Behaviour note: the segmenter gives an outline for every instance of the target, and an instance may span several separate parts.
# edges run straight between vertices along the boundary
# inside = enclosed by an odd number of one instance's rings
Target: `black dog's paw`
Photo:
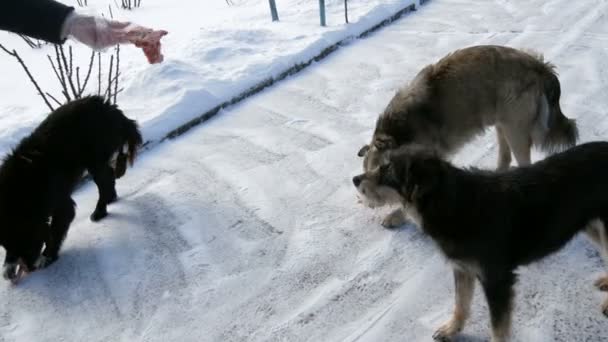
[[[97,222],[104,218],[108,215],[107,210],[95,210],[91,215],[90,217],[91,221],[96,222]]]
[[[42,269],[48,267],[58,259],[58,256],[50,256],[40,255],[34,264],[35,269]]]

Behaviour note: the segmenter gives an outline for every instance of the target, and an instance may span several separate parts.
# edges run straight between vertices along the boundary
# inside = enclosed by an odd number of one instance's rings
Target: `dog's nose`
[[[358,187],[360,185],[362,178],[361,176],[356,176],[354,177],[353,178],[353,185],[354,183],[355,187]]]

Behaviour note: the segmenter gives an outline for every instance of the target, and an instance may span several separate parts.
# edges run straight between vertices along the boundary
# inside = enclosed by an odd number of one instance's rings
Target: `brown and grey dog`
[[[533,145],[547,152],[556,152],[575,145],[578,136],[575,122],[565,117],[561,111],[559,102],[561,90],[553,65],[543,61],[542,56],[507,47],[497,46],[475,46],[453,52],[435,63],[427,66],[420,71],[410,84],[397,92],[377,121],[371,143],[360,150],[358,155],[364,158],[364,171],[370,171],[379,166],[385,152],[410,144],[420,144],[432,149],[445,158],[451,155],[476,136],[482,133],[490,126],[495,126],[498,140],[498,170],[506,170],[510,165],[512,152],[519,166],[531,164],[530,151]],[[398,209],[383,221],[385,227],[401,226],[405,221],[405,214]]]
[[[580,145],[549,157],[532,165],[499,172],[457,168],[441,158],[434,152],[409,146],[390,154],[386,164],[355,177],[352,181],[371,207],[394,203],[402,205],[418,223],[422,230],[432,238],[452,265],[455,281],[455,306],[452,318],[434,333],[435,340],[448,341],[462,330],[469,315],[476,278],[481,283],[490,311],[493,341],[506,341],[509,337],[514,294],[513,286],[516,281],[515,268],[541,259],[559,250],[578,233],[584,231],[598,246],[603,256],[608,257],[608,177],[608,142],[594,142]],[[594,284],[599,290],[608,292],[608,274]],[[603,315],[608,316],[608,297],[602,304]]]

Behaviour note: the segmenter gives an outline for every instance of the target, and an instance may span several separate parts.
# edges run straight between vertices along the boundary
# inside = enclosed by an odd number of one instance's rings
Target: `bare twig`
[[[73,75],[71,67],[72,63],[71,62],[71,58],[72,54],[71,53],[72,49],[71,45],[69,48],[70,56],[70,60],[69,65],[67,59],[64,53],[64,49],[60,45],[59,50],[61,54],[61,58],[64,64],[64,68],[66,71],[68,83],[70,86],[73,95],[74,94],[78,94],[74,85],[73,79],[72,75]]]
[[[69,46],[69,74],[70,78],[72,77],[73,73],[73,59],[72,46]]]
[[[63,104],[57,100],[54,96],[47,92],[46,91],[46,95],[52,99],[54,101],[56,102],[54,103],[58,103],[56,104],[60,106]]]
[[[78,94],[79,95],[81,94],[81,90],[82,90],[80,82],[80,75],[79,73],[80,67],[77,66],[76,69],[76,80],[77,84]]]
[[[95,52],[93,49],[92,52],[90,59],[90,62],[88,67],[88,71],[83,83],[82,87],[79,91],[79,97],[82,96],[83,93],[86,88],[87,85],[90,77],[94,61],[95,57]]]
[[[112,81],[113,64],[114,60],[114,55],[112,55],[110,59],[109,69],[108,76],[108,82],[106,90],[104,94],[105,99],[106,98],[110,98],[111,97]]]
[[[0,44],[0,48],[8,54],[16,58],[28,76],[31,82],[33,83],[39,94],[43,99],[48,108],[52,111],[54,110],[53,106],[50,104],[44,93],[41,89],[36,81],[25,64],[24,62],[16,51],[16,50],[9,51],[9,50],[5,48],[2,44]]]
[[[56,76],[61,85],[65,88],[64,84],[62,80],[61,76],[58,71],[57,68],[54,63],[50,55],[47,55],[47,57]]]
[[[61,61],[60,57],[60,53],[59,46],[55,44],[54,48],[55,48],[56,59],[58,70],[61,80],[60,82],[64,88],[63,94],[68,102],[72,100],[71,99],[67,90],[67,84],[65,75]]]
[[[117,103],[118,85],[118,79],[120,72],[119,73],[120,67],[120,45],[117,45],[116,48],[116,78],[114,82],[115,82],[114,95],[113,103],[115,104]]]
[[[98,54],[98,88],[97,95],[101,95],[101,77],[102,73],[101,62],[101,55],[99,51]]]
[[[36,39],[35,40],[27,36],[19,34],[19,35],[26,43],[30,47],[34,49],[41,48],[43,44],[40,40]]]

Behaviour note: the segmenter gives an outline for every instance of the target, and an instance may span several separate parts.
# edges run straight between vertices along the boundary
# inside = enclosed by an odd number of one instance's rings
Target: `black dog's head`
[[[0,246],[6,251],[3,266],[3,278],[17,283],[25,273],[33,271],[37,260],[40,255],[48,230],[48,222],[35,219],[40,215],[38,210],[39,196],[39,181],[31,179],[32,171],[36,168],[28,158],[23,158],[23,153],[13,152],[6,157],[0,168]]]
[[[433,190],[440,184],[444,162],[433,152],[419,147],[411,146],[406,148],[402,148],[389,153],[388,157],[384,163],[377,167],[353,178],[354,185],[370,207],[375,207],[398,203],[415,203]]]
[[[0,245],[4,248],[6,253],[3,265],[3,277],[8,280],[16,284],[26,273],[34,271],[37,267],[36,264],[41,254],[44,243],[44,236],[45,229],[27,220],[16,220],[9,215],[2,215],[0,210],[0,221],[4,224],[8,224],[0,232]]]

